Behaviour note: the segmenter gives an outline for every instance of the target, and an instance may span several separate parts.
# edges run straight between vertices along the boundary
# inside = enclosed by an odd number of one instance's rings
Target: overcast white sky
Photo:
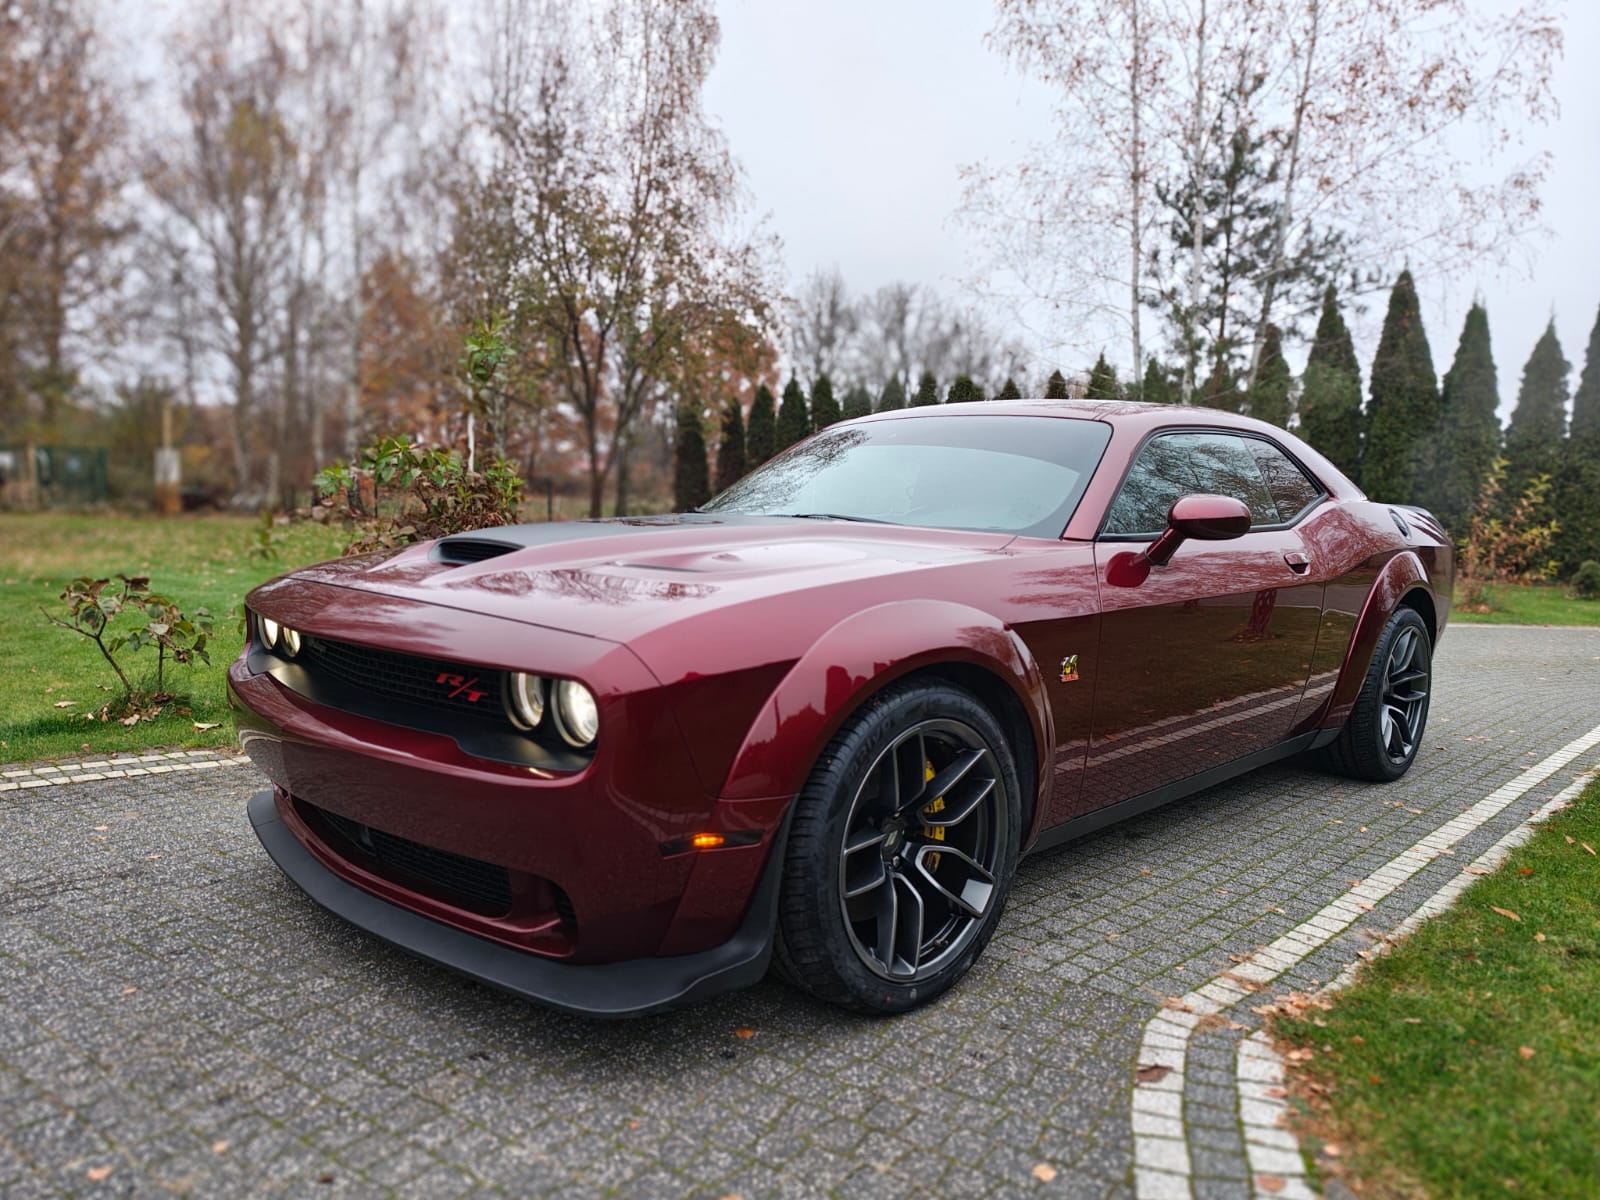
[[[960,201],[959,165],[986,159],[1000,163],[1049,135],[1051,97],[1017,75],[983,45],[993,8],[983,0],[718,0],[724,40],[706,99],[745,170],[754,201],[783,240],[790,278],[795,284],[816,268],[837,265],[858,294],[893,280],[930,283],[954,298],[978,263],[976,243],[952,218]],[[1566,5],[1566,48],[1554,85],[1562,109],[1558,124],[1528,129],[1527,147],[1555,153],[1544,196],[1549,238],[1528,241],[1528,274],[1437,279],[1418,271],[1427,332],[1438,372],[1448,369],[1467,308],[1476,292],[1487,299],[1504,416],[1511,410],[1523,364],[1552,313],[1576,382],[1600,299],[1600,63],[1600,1],[1574,0]],[[1363,370],[1370,361],[1383,301],[1356,327]],[[1502,0],[1478,0],[1499,9]]]

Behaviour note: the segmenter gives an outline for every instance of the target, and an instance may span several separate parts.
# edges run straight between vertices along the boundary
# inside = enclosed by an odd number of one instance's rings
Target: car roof
[[[991,400],[934,405],[888,411],[856,419],[862,421],[983,415],[1050,417],[1104,422],[1140,432],[1172,425],[1221,427],[1281,436],[1285,431],[1279,427],[1235,413],[1209,408],[1170,404],[1090,399],[1033,399]]]

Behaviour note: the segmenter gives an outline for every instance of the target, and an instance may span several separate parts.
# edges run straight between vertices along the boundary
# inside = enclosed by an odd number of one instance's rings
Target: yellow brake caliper
[[[938,796],[923,806],[923,813],[928,814],[938,814],[946,808],[943,796]],[[929,839],[942,842],[945,838],[946,832],[945,827],[923,825],[923,832]],[[929,871],[937,871],[941,856],[937,853],[928,854],[926,861]],[[925,782],[932,782],[936,773],[930,760],[925,758]]]

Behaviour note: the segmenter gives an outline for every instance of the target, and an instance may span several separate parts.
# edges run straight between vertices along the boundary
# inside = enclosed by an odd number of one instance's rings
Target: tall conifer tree
[[[1147,366],[1140,389],[1140,399],[1146,402],[1168,404],[1173,403],[1176,399],[1166,370],[1153,356],[1147,360]]]
[[[950,388],[947,398],[947,403],[958,403],[984,400],[984,396],[982,391],[968,375],[958,375]]]
[[[1499,403],[1496,368],[1493,360],[1487,314],[1482,305],[1475,303],[1467,314],[1452,365],[1444,377],[1441,390],[1441,419],[1437,433],[1438,449],[1429,478],[1421,481],[1416,501],[1431,510],[1455,539],[1464,539],[1481,491],[1501,448],[1501,429],[1497,411]]]
[[[937,383],[934,375],[930,372],[924,372],[919,379],[916,391],[910,403],[912,407],[936,405],[940,402],[937,393]]]
[[[885,384],[880,395],[876,411],[889,411],[906,408],[906,395],[905,386],[898,376],[893,376]]]
[[[1369,385],[1370,398],[1362,463],[1362,487],[1374,501],[1413,503],[1418,476],[1425,473],[1432,456],[1430,439],[1438,424],[1439,408],[1437,381],[1422,321],[1414,283],[1409,270],[1403,270],[1392,290]]]
[[[1600,312],[1597,312],[1596,320],[1589,337],[1584,365],[1577,390],[1574,395],[1570,431],[1570,437],[1576,442],[1600,446]]]
[[[1122,388],[1116,374],[1115,367],[1108,363],[1102,351],[1098,357],[1089,378],[1085,394],[1086,399],[1113,400],[1122,399]]]
[[[1588,339],[1584,366],[1573,399],[1572,417],[1557,485],[1557,517],[1560,527],[1555,540],[1555,551],[1564,574],[1569,574],[1586,561],[1600,561],[1600,313]]]
[[[1359,478],[1362,440],[1361,376],[1352,341],[1340,311],[1335,290],[1331,285],[1326,290],[1316,333],[1303,378],[1299,408],[1299,434],[1353,480]]]
[[[1242,412],[1244,398],[1236,380],[1225,361],[1219,359],[1214,364],[1200,391],[1201,401],[1204,406],[1234,413]]]
[[[994,399],[1001,400],[1016,400],[1022,398],[1020,389],[1014,379],[1008,376],[1002,388]]]
[[[711,497],[705,438],[698,404],[680,401],[677,408],[675,445],[674,450],[674,504],[677,512],[686,512],[702,505]]]
[[[1248,399],[1251,416],[1287,429],[1291,406],[1290,395],[1292,375],[1283,356],[1281,334],[1276,325],[1268,324],[1254,383],[1249,392]]]
[[[1562,353],[1552,320],[1540,337],[1524,369],[1516,403],[1505,436],[1506,478],[1505,499],[1509,504],[1522,496],[1530,482],[1538,475],[1554,475],[1559,465],[1566,426],[1566,411],[1570,366]]]
[[[814,381],[811,399],[811,408],[812,428],[818,431],[842,420],[842,411],[834,395],[832,383],[827,374],[823,373]]]
[[[1068,384],[1061,371],[1057,369],[1051,373],[1047,381],[1045,399],[1064,399],[1069,398]]]
[[[870,395],[864,386],[857,384],[847,390],[842,407],[843,418],[847,420],[868,415],[872,412]]]
[[[765,383],[758,386],[751,408],[746,437],[746,454],[747,466],[752,469],[762,464],[773,456],[776,446],[776,422],[775,399]]]
[[[715,487],[717,492],[724,491],[745,474],[747,453],[746,434],[741,407],[737,399],[730,399],[724,407],[716,459]]]
[[[807,436],[811,428],[811,421],[804,393],[796,378],[792,378],[785,387],[777,418],[774,448],[775,453],[785,450]]]

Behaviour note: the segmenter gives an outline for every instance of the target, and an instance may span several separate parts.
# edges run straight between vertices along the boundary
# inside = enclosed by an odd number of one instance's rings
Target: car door
[[[1275,446],[1252,436],[1212,428],[1161,432],[1144,443],[1108,511],[1095,547],[1101,614],[1096,695],[1080,810],[1087,811],[1171,785],[1274,747],[1289,735],[1310,669],[1321,615],[1323,582],[1294,524],[1320,497],[1320,489]],[[1142,573],[1110,570],[1113,559],[1138,555],[1165,526],[1167,510],[1179,496],[1198,493],[1231,496],[1250,506],[1251,530],[1232,541],[1185,541],[1168,564]],[[1266,478],[1286,466],[1300,482],[1280,478],[1274,488]]]

